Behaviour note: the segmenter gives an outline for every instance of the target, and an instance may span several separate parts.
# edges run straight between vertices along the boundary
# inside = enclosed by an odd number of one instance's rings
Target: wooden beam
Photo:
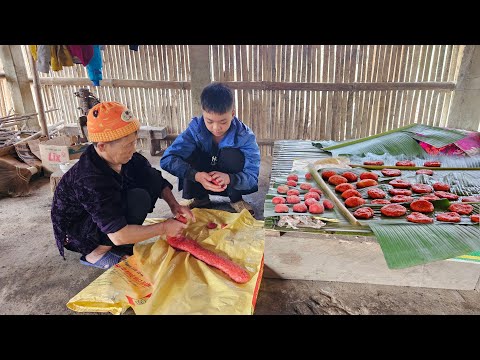
[[[456,89],[456,82],[380,82],[344,83],[321,82],[315,83],[297,82],[293,83],[289,82],[257,81],[224,81],[231,89],[246,90],[281,90],[304,91],[380,91],[413,90],[435,90],[452,91]],[[190,90],[192,86],[190,82],[169,81],[139,80],[105,79],[100,82],[100,86],[121,87],[155,88],[162,89],[183,89]],[[68,78],[53,78],[44,77],[40,78],[40,85],[81,86],[91,86],[90,79]],[[200,106],[200,94],[203,87],[207,85],[202,82],[198,95],[198,101]]]
[[[351,83],[311,82],[307,83],[297,82],[293,83],[289,82],[259,81],[260,82],[238,81],[225,81],[226,84],[233,89],[246,90],[281,90],[314,91],[369,91],[424,90],[437,90],[452,91],[456,89],[456,82],[369,82]],[[122,87],[156,88],[161,89],[182,89],[191,90],[191,82],[167,81],[141,80],[105,79],[100,82],[101,86]],[[88,86],[92,84],[89,79],[69,78],[53,78],[43,77],[39,80],[41,85],[84,86]],[[4,73],[0,73],[0,78],[4,77]]]
[[[447,123],[449,127],[458,128],[467,130],[480,131],[480,109],[479,105],[480,101],[480,46],[476,45],[468,45],[464,50],[457,80],[457,88],[453,95],[452,103]]]
[[[21,45],[0,45],[0,57],[2,60],[5,76],[12,98],[15,113],[20,114],[33,113],[37,113],[32,93],[22,52]],[[38,123],[37,117],[34,117],[27,121],[27,125],[30,129],[37,130],[41,129]]]
[[[100,86],[107,86],[116,88],[127,87],[149,88],[164,89],[184,89],[189,90],[191,86],[190,82],[174,81],[139,80],[117,79],[104,79],[100,81]],[[92,84],[88,78],[69,78],[59,77],[57,78],[44,77],[40,78],[40,85],[78,86],[91,86]]]
[[[190,53],[191,83],[192,97],[192,106],[193,116],[199,116],[202,114],[202,110],[200,98],[201,93],[204,87],[211,83],[212,80],[210,72],[210,68],[209,45],[189,45]]]
[[[226,84],[233,89],[251,90],[283,90],[306,91],[377,91],[400,90],[443,90],[450,91],[455,90],[455,82],[374,82],[366,83],[362,82],[344,83],[335,83],[327,82],[321,83],[307,82],[297,82],[293,83],[268,81],[250,82],[239,81],[231,82],[227,81]]]

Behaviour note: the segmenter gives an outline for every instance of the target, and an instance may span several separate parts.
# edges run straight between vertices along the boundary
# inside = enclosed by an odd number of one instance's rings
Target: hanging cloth
[[[37,71],[44,73],[49,73],[50,69],[50,45],[29,45],[29,48],[31,52],[33,58],[36,63]]]
[[[72,56],[66,45],[58,45],[57,52],[58,57],[60,61],[63,66],[74,66],[74,64]]]
[[[50,48],[51,60],[50,58],[51,67],[53,71],[59,71],[63,69],[63,66],[73,66],[74,64],[70,53],[65,45],[51,45]]]
[[[93,45],[94,51],[92,59],[90,61],[86,67],[88,75],[91,81],[93,82],[94,86],[99,86],[100,84],[100,80],[102,80],[102,57],[100,47],[99,45]]]
[[[82,64],[83,66],[87,66],[93,56],[94,50],[93,45],[67,45],[67,47],[70,52],[72,56],[73,62],[77,64]]]
[[[34,60],[37,61],[37,45],[28,45],[29,47],[29,49]]]

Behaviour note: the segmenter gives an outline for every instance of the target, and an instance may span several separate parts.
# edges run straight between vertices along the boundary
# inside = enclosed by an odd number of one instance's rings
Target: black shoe
[[[254,211],[251,205],[245,201],[244,200],[240,200],[240,201],[232,203],[230,203],[231,207],[238,213],[239,213],[243,210],[245,210],[249,211],[252,216],[254,215]]]
[[[199,198],[201,199],[194,198],[192,202],[188,205],[190,209],[196,208],[200,208],[209,206],[211,202],[208,196],[205,198]]]

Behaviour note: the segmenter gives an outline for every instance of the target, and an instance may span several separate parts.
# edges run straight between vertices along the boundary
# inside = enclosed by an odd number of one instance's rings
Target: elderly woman
[[[89,146],[74,166],[64,174],[55,191],[52,204],[51,215],[54,233],[60,255],[64,257],[64,248],[83,254],[79,261],[83,264],[103,269],[107,269],[119,262],[124,255],[131,255],[133,251],[133,244],[163,234],[170,236],[179,235],[186,225],[174,219],[151,225],[142,225],[148,213],[153,211],[157,198],[165,200],[175,216],[182,215],[189,219],[195,220],[192,211],[186,206],[181,206],[172,194],[172,184],[163,178],[161,172],[151,166],[147,159],[135,151],[140,123],[125,106],[117,102],[101,102],[90,109],[87,118],[88,137],[93,144]]]

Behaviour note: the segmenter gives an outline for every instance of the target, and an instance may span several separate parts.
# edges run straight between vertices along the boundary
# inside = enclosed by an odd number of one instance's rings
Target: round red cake
[[[407,221],[413,222],[416,223],[433,223],[433,218],[430,217],[422,213],[418,212],[413,212],[407,216]]]
[[[390,217],[397,217],[405,215],[407,211],[407,208],[401,205],[397,204],[389,204],[384,206],[380,209],[380,210],[383,215]]]

